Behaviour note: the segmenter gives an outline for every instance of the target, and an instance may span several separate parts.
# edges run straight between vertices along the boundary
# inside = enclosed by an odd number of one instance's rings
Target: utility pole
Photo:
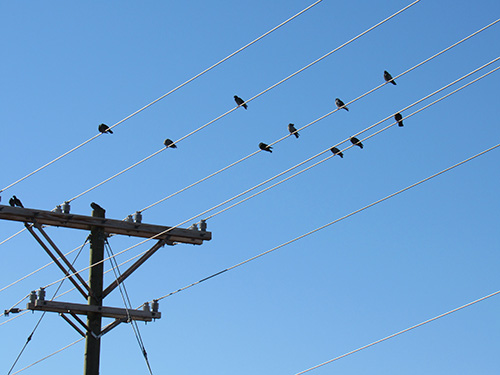
[[[90,290],[88,298],[88,305],[97,306],[102,307],[103,278],[104,266],[102,261],[104,258],[104,247],[105,235],[103,227],[92,226],[90,237],[90,265],[94,267],[89,268],[89,284]],[[99,375],[100,349],[100,337],[102,317],[100,313],[90,312],[87,315],[87,325],[89,329],[86,334],[86,339],[84,361],[84,375]],[[94,205],[92,213],[92,217],[96,217],[105,218],[105,212],[100,206]]]
[[[146,302],[141,310],[103,306],[103,301],[106,297],[158,250],[165,245],[173,246],[179,243],[201,245],[204,241],[211,240],[211,232],[206,231],[206,223],[200,226],[200,231],[195,224],[188,229],[144,224],[138,211],[135,221],[124,221],[105,218],[105,209],[92,202],[92,216],[75,215],[69,213],[69,208],[63,212],[57,212],[0,205],[0,219],[23,222],[26,228],[85,299],[87,304],[54,301],[45,299],[45,292],[42,288],[38,292],[32,291],[26,309],[50,312],[56,312],[86,340],[84,360],[84,375],[99,375],[101,337],[122,323],[130,323],[134,320],[149,322],[161,318],[161,314],[158,310],[158,301]],[[103,283],[104,263],[104,244],[109,235],[122,235],[154,239],[154,245],[148,250],[113,282],[105,288]],[[54,242],[44,230],[43,226],[64,227],[90,231],[90,266],[88,283],[79,275]],[[111,318],[115,320],[102,328],[102,318]],[[88,316],[86,324],[78,315]],[[35,228],[41,235],[35,233]],[[63,261],[58,261],[57,256]]]

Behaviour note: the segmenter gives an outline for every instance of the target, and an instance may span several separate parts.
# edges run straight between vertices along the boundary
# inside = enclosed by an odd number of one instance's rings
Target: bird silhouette
[[[290,123],[288,125],[288,129],[291,134],[295,135],[296,138],[299,138],[299,132],[298,134],[296,127],[295,129],[294,124]]]
[[[384,78],[386,82],[389,82],[393,84],[394,85],[396,85],[396,83],[392,77],[390,73],[384,70]]]
[[[98,126],[98,130],[102,133],[108,133],[113,134],[113,131],[105,124],[103,123]]]
[[[90,205],[93,210],[100,210],[105,211],[101,206],[94,202],[93,201]]]
[[[260,143],[259,144],[259,148],[264,151],[268,151],[268,152],[272,153],[272,147],[262,142]]]
[[[354,137],[351,137],[350,140],[352,144],[358,146],[362,149],[363,148],[363,144],[359,141],[360,140]]]
[[[339,155],[342,159],[343,158],[343,154],[337,147],[333,147],[329,150],[335,155]]]
[[[244,100],[239,97],[236,95],[234,95],[234,99],[238,106],[243,106],[246,110],[247,108],[247,104],[245,104]]]
[[[403,127],[404,126],[403,123],[402,119],[403,117],[400,113],[396,113],[394,117],[397,122],[399,127]]]
[[[25,208],[24,207],[21,201],[14,195],[9,201],[10,206],[14,207],[17,206],[23,208]]]
[[[164,144],[167,148],[177,148],[177,147],[174,142],[170,139],[165,139]]]
[[[346,111],[350,111],[348,109],[343,102],[343,101],[338,98],[336,98],[335,101],[336,106],[340,109],[342,108],[346,110]]]

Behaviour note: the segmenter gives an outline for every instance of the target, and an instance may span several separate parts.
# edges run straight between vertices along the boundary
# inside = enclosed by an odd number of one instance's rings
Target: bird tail
[[[360,141],[359,144],[359,146],[362,150],[364,146],[363,145]]]
[[[344,104],[343,108],[347,111],[349,111],[349,110]]]
[[[338,155],[342,158],[343,158],[343,153],[339,153]]]
[[[298,132],[294,132],[295,137],[298,138],[299,138],[299,133]]]
[[[247,109],[247,104],[243,103],[242,106],[245,108],[243,109]]]
[[[403,121],[398,121],[398,125],[399,127],[403,127],[404,125],[403,126]]]
[[[394,85],[397,85],[395,81],[393,80],[389,81]]]
[[[110,129],[108,129],[107,132],[111,134],[113,134],[113,131]]]

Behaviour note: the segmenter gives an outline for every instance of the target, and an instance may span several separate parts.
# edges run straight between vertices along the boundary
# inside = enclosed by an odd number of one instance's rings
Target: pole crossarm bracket
[[[88,298],[88,295],[70,273],[51,251],[47,245],[43,241],[36,233],[33,228],[33,226],[25,222],[25,227],[37,241],[53,261],[62,271],[79,292],[83,295],[84,298]],[[51,246],[55,249],[57,253],[70,269],[77,277],[85,288],[89,291],[91,290],[85,281],[77,272],[71,264],[48,236],[38,223],[34,223],[35,227],[39,230],[48,241]]]
[[[149,322],[161,318],[161,312],[142,310],[129,309],[101,306],[89,305],[56,301],[42,300],[35,300],[37,301],[27,303],[27,309],[32,310],[45,311],[83,315],[87,315],[89,313],[94,313],[99,314],[103,317],[113,318],[128,321],[128,319]]]
[[[166,244],[168,240],[160,240],[139,259],[124,272],[114,281],[103,291],[102,298],[104,298],[135,271],[160,248]]]
[[[107,235],[116,234],[136,237],[162,239],[167,240],[171,243],[183,243],[201,245],[204,241],[211,240],[211,232],[193,229],[175,228],[164,226],[123,221],[89,216],[69,214],[33,209],[0,205],[0,219],[30,223],[36,222],[41,225],[64,227],[91,231],[91,227],[102,227]]]

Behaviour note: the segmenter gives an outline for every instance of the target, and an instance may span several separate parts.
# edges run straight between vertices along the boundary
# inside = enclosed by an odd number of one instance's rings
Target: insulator
[[[37,291],[31,291],[30,295],[29,299],[30,297],[30,303],[34,304],[36,300],[37,297],[36,292]]]
[[[191,230],[198,230],[198,228],[197,223],[192,224],[188,229]]]
[[[70,213],[70,206],[69,202],[64,202],[61,207],[62,207],[62,209],[63,213],[68,214]]]
[[[63,213],[63,211],[61,207],[61,205],[57,205],[53,210],[53,212],[58,213]]]
[[[134,220],[133,215],[128,215],[126,219],[123,221],[128,222],[134,222]]]
[[[202,219],[201,221],[200,219],[200,230],[202,231],[206,231],[207,229],[207,225],[206,220]]]
[[[145,302],[143,306],[143,311],[150,311],[150,307],[149,302]]]
[[[137,223],[141,223],[142,221],[142,215],[140,211],[136,211],[136,213],[134,215],[134,221]]]
[[[38,299],[42,301],[45,300],[45,296],[46,292],[45,292],[44,288],[40,288],[38,291]]]
[[[152,303],[152,311],[154,312],[158,312],[159,308],[159,304],[158,300],[153,300]]]

